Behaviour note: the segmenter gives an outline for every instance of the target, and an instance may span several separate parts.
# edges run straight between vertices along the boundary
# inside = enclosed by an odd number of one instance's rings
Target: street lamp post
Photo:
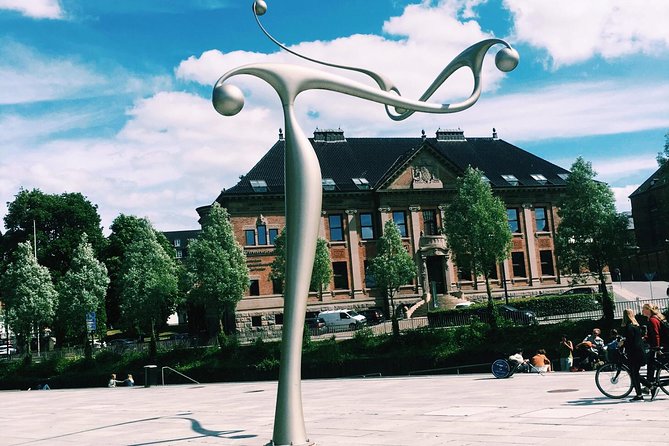
[[[299,125],[294,112],[294,101],[300,93],[310,90],[328,90],[383,104],[389,117],[397,121],[405,119],[417,111],[432,113],[455,113],[471,107],[481,95],[480,77],[484,56],[492,46],[499,44],[505,46],[496,55],[495,64],[502,71],[511,71],[518,65],[519,54],[501,39],[488,39],[471,46],[451,61],[417,101],[403,98],[392,82],[384,76],[365,69],[332,64],[305,57],[283,46],[265,30],[258,18],[266,12],[267,6],[263,0],[253,2],[253,13],[260,28],[269,38],[286,51],[313,62],[332,67],[362,73],[372,78],[377,85],[373,87],[330,73],[301,66],[278,64],[250,64],[228,71],[215,84],[212,96],[213,107],[224,116],[236,115],[244,106],[244,97],[240,89],[225,82],[236,75],[251,75],[266,81],[278,94],[282,104],[285,124],[285,201],[287,260],[285,277],[284,320],[280,369],[272,445],[303,445],[312,444],[306,435],[301,396],[301,361],[302,337],[310,278],[315,255],[322,201],[321,171],[315,152]],[[470,68],[474,78],[474,88],[469,98],[457,104],[439,104],[426,102],[452,73],[463,67]]]

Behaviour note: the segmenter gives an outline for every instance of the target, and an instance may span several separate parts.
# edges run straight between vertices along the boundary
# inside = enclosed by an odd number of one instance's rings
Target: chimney
[[[493,140],[497,140],[498,139],[498,135],[495,128],[493,128],[492,131],[492,136]]]
[[[281,128],[279,128],[279,141],[283,140],[284,138],[283,132]]]

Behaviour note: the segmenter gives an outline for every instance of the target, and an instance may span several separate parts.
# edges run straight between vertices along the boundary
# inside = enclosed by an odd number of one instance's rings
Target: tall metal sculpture
[[[286,265],[284,299],[284,326],[278,389],[272,445],[311,445],[305,430],[301,393],[301,365],[302,337],[310,280],[319,228],[322,200],[322,181],[319,163],[313,148],[297,122],[294,110],[294,101],[299,94],[308,90],[329,90],[384,104],[389,118],[402,121],[417,111],[432,113],[454,113],[471,107],[478,99],[481,93],[480,75],[485,54],[493,45],[500,44],[505,47],[496,54],[495,63],[499,70],[507,72],[515,69],[519,60],[518,52],[501,39],[488,39],[471,46],[452,60],[418,100],[405,99],[389,79],[384,76],[365,69],[327,63],[303,56],[287,48],[271,36],[261,24],[259,18],[268,9],[264,0],[256,0],[253,4],[253,14],[262,31],[281,48],[299,57],[322,65],[359,72],[372,78],[378,87],[373,87],[330,73],[300,66],[281,64],[252,64],[239,67],[224,74],[215,84],[212,101],[215,109],[221,114],[227,116],[236,115],[244,106],[244,97],[240,89],[226,82],[229,78],[239,75],[251,75],[266,81],[278,94],[284,110],[285,130],[285,198],[287,261]],[[469,98],[456,104],[437,104],[426,102],[451,74],[463,67],[470,68],[474,78],[474,88]]]

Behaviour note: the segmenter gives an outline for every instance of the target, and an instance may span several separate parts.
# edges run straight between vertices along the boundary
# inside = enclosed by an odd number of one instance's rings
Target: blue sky
[[[98,206],[106,230],[119,213],[147,216],[160,231],[198,228],[195,208],[212,202],[221,188],[231,187],[273,144],[283,123],[278,99],[272,89],[254,78],[238,76],[233,81],[245,92],[246,106],[238,115],[224,119],[210,105],[211,88],[218,77],[235,66],[255,62],[305,63],[275,47],[259,30],[250,11],[251,2],[234,0],[0,0],[0,219],[20,187],[52,193],[81,192]],[[502,138],[568,169],[577,156],[584,156],[615,192],[619,210],[630,210],[628,195],[657,168],[655,156],[662,149],[669,126],[669,2],[658,0],[566,0],[559,2],[531,0],[455,0],[418,2],[390,0],[320,2],[297,0],[270,0],[262,22],[275,37],[297,51],[314,58],[367,68],[392,78],[405,97],[417,98],[454,56],[473,43],[489,37],[504,38],[518,50],[522,58],[517,70],[505,74],[493,69],[494,49],[489,52],[483,75],[484,92],[478,103],[466,112],[444,115],[416,114],[399,124],[388,119],[381,106],[327,92],[307,92],[295,104],[304,131],[341,126],[350,137],[394,135],[418,136],[423,128],[429,136],[439,128],[462,128],[468,136],[489,136],[494,126]],[[469,74],[461,69],[431,98],[437,102],[451,102],[467,97],[472,86]],[[362,77],[344,72],[345,76],[368,82]]]

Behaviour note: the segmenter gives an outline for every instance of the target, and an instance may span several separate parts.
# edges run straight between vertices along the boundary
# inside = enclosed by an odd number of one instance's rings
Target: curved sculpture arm
[[[517,65],[519,57],[517,52],[507,43],[500,39],[486,39],[471,46],[462,52],[447,65],[418,100],[421,102],[427,101],[450,76],[460,68],[467,67],[471,69],[474,80],[474,86],[469,98],[457,104],[458,107],[463,107],[453,111],[462,110],[471,106],[478,100],[481,94],[481,74],[483,62],[487,51],[493,46],[500,43],[506,47],[498,52],[496,58],[496,66],[502,71],[512,71]],[[416,110],[406,110],[396,109],[397,114],[392,113],[386,104],[386,112],[391,119],[398,121],[405,119],[412,115]]]
[[[244,74],[254,76],[264,80],[272,86],[279,95],[284,106],[293,103],[296,97],[303,91],[320,89],[338,92],[398,108],[403,112],[393,119],[399,120],[404,119],[416,111],[432,113],[452,113],[464,110],[472,106],[478,99],[480,95],[480,82],[475,82],[474,93],[467,99],[461,102],[453,104],[440,104],[408,99],[404,98],[393,93],[384,91],[341,76],[309,68],[283,64],[251,64],[236,68],[224,74],[215,84],[212,99],[213,105],[218,112],[226,116],[235,115],[242,109],[244,102],[243,93],[236,87],[224,82],[231,77]],[[467,66],[463,60],[457,60],[444,72],[452,72],[463,66]],[[424,95],[429,97],[445,79],[439,83],[435,81]],[[486,52],[479,49],[477,53],[482,58]]]

